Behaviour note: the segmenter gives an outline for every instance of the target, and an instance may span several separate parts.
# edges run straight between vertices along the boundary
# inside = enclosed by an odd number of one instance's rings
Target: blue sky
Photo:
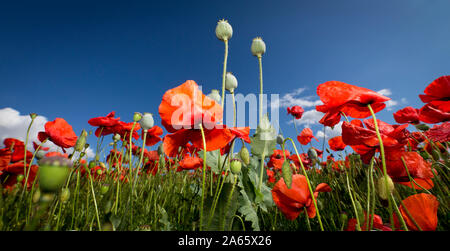
[[[190,79],[195,80],[207,93],[212,89],[220,89],[224,46],[216,37],[214,32],[217,21],[224,18],[230,22],[234,32],[229,44],[228,70],[233,72],[239,82],[237,92],[245,95],[258,92],[258,61],[250,52],[251,40],[260,35],[268,47],[263,59],[265,93],[279,93],[285,105],[308,101],[317,102],[316,88],[318,84],[331,80],[337,80],[379,91],[384,89],[394,101],[389,109],[378,113],[381,119],[393,123],[392,113],[405,106],[422,107],[419,95],[427,85],[440,76],[450,74],[450,14],[450,0],[408,0],[374,1],[349,0],[337,1],[243,1],[12,1],[2,4],[0,13],[0,110],[9,107],[24,115],[34,112],[51,120],[61,116],[70,123],[78,135],[82,129],[94,129],[87,122],[89,118],[105,115],[113,110],[126,122],[132,121],[133,112],[150,112],[156,115],[164,92]],[[292,137],[297,135],[283,105],[280,109],[280,125],[284,133]],[[315,123],[307,123],[316,132],[322,128]],[[306,111],[314,110],[314,106],[304,107]],[[4,116],[0,125],[9,123]],[[159,116],[155,116],[156,123],[160,124]],[[318,115],[309,112],[311,119]],[[299,130],[306,124],[299,122]]]

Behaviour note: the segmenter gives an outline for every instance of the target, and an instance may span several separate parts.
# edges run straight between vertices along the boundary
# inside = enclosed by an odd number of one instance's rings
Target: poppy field
[[[237,78],[227,69],[228,41],[232,38],[233,30],[227,20],[219,20],[214,34],[224,46],[222,83],[213,90],[203,90],[195,80],[188,80],[176,86],[168,86],[159,106],[131,114],[118,114],[114,111],[88,119],[84,130],[77,133],[65,118],[55,118],[45,124],[45,130],[35,135],[28,134],[38,114],[30,113],[31,121],[24,141],[6,137],[0,150],[0,230],[5,231],[293,231],[447,231],[450,227],[449,173],[450,111],[450,75],[432,76],[417,94],[423,103],[422,108],[408,106],[391,113],[397,124],[390,124],[376,118],[379,113],[390,113],[385,108],[390,98],[358,85],[334,80],[318,83],[314,87],[322,103],[314,109],[324,114],[319,123],[325,128],[333,128],[342,121],[342,134],[319,142],[311,128],[305,128],[294,135],[286,135],[276,130],[268,114],[263,114],[263,64],[266,45],[261,37],[254,38],[249,49],[259,67],[257,88],[258,110],[256,128],[236,126],[235,93],[239,90]],[[298,105],[282,110],[295,121],[302,118],[305,110]],[[233,102],[232,124],[224,124],[225,101]],[[58,146],[61,151],[52,151],[42,145],[49,141]],[[27,149],[31,136],[38,136],[33,149]],[[95,157],[88,159],[86,152],[89,147],[95,149]],[[312,146],[313,139],[323,145],[321,149]],[[95,139],[96,145],[87,144],[88,139]],[[156,116],[161,122],[160,126],[155,123]],[[105,138],[112,139],[110,144],[104,142]],[[120,118],[133,116],[129,121]]]

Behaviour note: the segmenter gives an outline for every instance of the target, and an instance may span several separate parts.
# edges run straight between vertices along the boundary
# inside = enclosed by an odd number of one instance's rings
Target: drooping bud
[[[282,175],[284,180],[286,184],[289,189],[291,188],[292,180],[292,169],[291,171],[290,165],[288,161],[284,161],[282,167]]]
[[[250,157],[248,149],[244,146],[243,146],[240,151],[240,153],[239,153],[241,158],[245,165],[249,165],[250,161]]]
[[[358,215],[357,216],[361,224],[364,222],[365,214],[364,216],[364,211],[359,201],[357,200],[356,199],[355,203]]]
[[[154,123],[154,121],[153,117],[151,113],[144,113],[141,120],[139,122],[143,130],[147,130],[153,127]]]
[[[159,155],[162,156],[160,155],[164,155],[164,148],[163,144],[161,144],[158,146],[158,150],[157,150]]]
[[[34,120],[37,116],[37,114],[35,113],[31,113],[29,114],[31,119]]]
[[[308,151],[308,157],[312,160],[318,160],[318,156],[317,151],[313,148],[309,148]]]
[[[142,118],[142,114],[138,112],[135,112],[133,116],[133,121],[135,122],[139,122]]]
[[[17,182],[22,182],[24,178],[24,175],[21,174],[16,177]]]
[[[264,54],[266,50],[266,46],[264,42],[261,37],[257,37],[253,39],[251,47],[251,51],[254,56],[260,57]]]
[[[218,39],[223,41],[227,41],[232,37],[233,31],[233,30],[231,26],[228,22],[227,20],[221,19],[223,20],[219,20],[216,27],[215,32]]]
[[[341,213],[340,216],[341,229],[345,229],[345,228],[347,224],[348,217],[346,213]]]
[[[75,147],[74,146],[75,151],[82,152],[85,146],[86,142],[87,132],[83,129],[81,133],[76,142]]]
[[[121,138],[120,134],[116,134],[118,133],[114,134],[113,139],[114,142],[116,142],[120,140]]]
[[[72,165],[72,161],[64,157],[60,156],[54,156],[52,157],[46,157],[40,160],[39,163],[40,167],[39,168],[40,173],[39,180],[40,189],[44,192],[48,192],[53,193],[59,191],[65,183],[66,180],[69,174],[69,169]]]
[[[67,188],[63,188],[61,192],[60,197],[61,202],[63,202],[63,203],[67,201],[69,199],[70,195],[70,190]]]
[[[42,159],[45,155],[46,153],[44,151],[40,150],[37,151],[39,152],[37,152],[35,157],[39,160],[40,159]]]
[[[213,89],[212,91],[211,89],[211,93],[207,95],[208,97],[212,99],[218,103],[222,102],[221,101],[221,97],[219,91],[217,89]]]
[[[278,133],[277,139],[277,143],[280,145],[282,145],[284,141],[284,139],[283,135],[279,134]]]
[[[237,159],[233,159],[231,162],[231,172],[236,175],[240,173],[241,171],[242,165],[241,160]]]
[[[32,200],[34,204],[35,203],[39,202],[41,195],[40,189],[36,189],[38,190],[33,194]]]
[[[377,181],[378,194],[380,198],[384,200],[388,200],[390,194],[394,191],[395,187],[393,182],[391,178],[388,176],[384,176],[380,178]],[[388,190],[386,190],[385,179],[385,177],[387,177],[388,185]]]
[[[227,72],[226,74],[225,81],[225,88],[231,93],[235,92],[234,91],[234,89],[236,89],[238,85],[238,82],[236,78],[231,72]]]

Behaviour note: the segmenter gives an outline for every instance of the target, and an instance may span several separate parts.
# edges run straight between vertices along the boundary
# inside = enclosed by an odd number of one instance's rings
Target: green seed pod
[[[428,125],[424,124],[417,124],[419,125],[415,125],[415,126],[418,130],[425,131],[429,130],[430,128]]]
[[[266,50],[266,46],[264,42],[261,37],[257,37],[253,39],[251,47],[251,51],[254,56],[260,57],[264,54]]]
[[[40,160],[39,163],[40,167],[39,168],[40,173],[39,180],[40,188],[43,192],[47,192],[54,193],[60,190],[64,184],[69,174],[69,169],[72,165],[72,162],[68,159],[64,157],[58,156],[54,156],[52,157],[47,157]]]
[[[76,150],[74,151],[82,152],[86,143],[87,132],[83,129],[79,137],[78,138],[74,148]]]
[[[52,201],[55,197],[55,194],[53,193],[43,193],[40,197],[40,198],[39,202],[42,203],[48,203]]]
[[[96,165],[96,161],[90,161],[88,167],[89,169],[93,169]]]
[[[288,188],[291,189],[292,179],[292,171],[290,167],[290,165],[288,161],[284,161],[282,167],[282,175],[285,182]]]
[[[139,122],[142,118],[142,114],[138,112],[135,112],[133,116],[133,121],[135,122]]]
[[[364,215],[364,211],[359,201],[356,200],[355,203],[358,215],[357,216],[361,224],[363,224],[365,216]]]
[[[70,197],[70,190],[68,188],[64,188],[61,190],[60,197],[61,202],[63,202],[63,203],[67,201]]]
[[[106,194],[109,190],[109,184],[103,184],[101,187],[101,193],[102,195]]]
[[[318,156],[317,151],[313,148],[309,148],[308,151],[308,157],[312,160],[318,160]]]
[[[142,118],[139,123],[140,123],[141,127],[143,130],[147,130],[153,127],[154,125],[154,121],[153,117],[151,113],[144,113],[144,116],[143,114]]]
[[[39,189],[37,189],[33,195],[32,199],[33,203],[35,203],[39,202],[41,195],[41,193]]]
[[[231,172],[236,175],[240,173],[241,172],[242,164],[240,160],[238,159],[233,159],[231,162]]]
[[[24,175],[21,174],[16,177],[17,182],[22,182],[24,178]]]
[[[219,91],[217,89],[213,89],[212,91],[211,89],[211,93],[207,95],[208,97],[212,99],[218,103],[222,102],[221,101],[221,97]]]
[[[225,88],[231,93],[233,93],[236,88],[237,88],[238,84],[238,82],[236,78],[231,72],[227,72],[226,74],[225,81]]]
[[[385,176],[382,177],[377,180],[377,182],[378,194],[380,198],[384,200],[388,200],[388,196],[393,192],[395,188],[394,184],[392,180],[389,176],[387,176],[388,184],[388,192],[386,189],[385,180]]]
[[[244,145],[241,149],[239,154],[241,158],[245,165],[249,165],[250,161],[250,157],[248,149],[247,149]]]
[[[227,41],[232,37],[233,31],[232,27],[228,22],[228,21],[223,19],[218,21],[215,31],[217,38],[222,41]]]
[[[280,145],[282,145],[284,141],[284,139],[283,135],[279,134],[278,133],[277,139],[277,143]]]

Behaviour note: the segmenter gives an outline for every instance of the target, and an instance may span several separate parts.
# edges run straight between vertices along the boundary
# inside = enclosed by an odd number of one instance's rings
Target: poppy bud
[[[114,134],[113,139],[114,142],[116,142],[120,140],[121,138],[120,134],[116,134],[118,133]]]
[[[44,157],[46,153],[44,151],[40,150],[36,153],[35,157],[38,159],[38,160],[43,158]]]
[[[104,205],[104,209],[106,214],[109,213],[112,207],[112,203],[111,200],[108,200]]]
[[[233,31],[233,30],[231,26],[228,22],[227,20],[221,19],[223,20],[219,20],[216,27],[215,32],[218,39],[223,41],[227,41],[232,37]]]
[[[106,169],[106,165],[102,162],[99,163],[100,167],[103,167],[101,168]]]
[[[240,173],[241,172],[242,164],[240,160],[238,159],[233,159],[231,162],[231,172],[236,175]]]
[[[282,145],[284,141],[284,139],[283,135],[279,134],[278,133],[277,139],[277,143],[280,145]]]
[[[235,92],[234,91],[234,89],[236,89],[238,85],[238,82],[236,78],[231,72],[227,72],[226,74],[225,83],[225,88],[231,93]]]
[[[83,129],[81,133],[76,142],[75,147],[74,146],[75,151],[82,152],[86,143],[87,132]]]
[[[42,203],[48,203],[52,201],[54,199],[55,195],[52,193],[43,193],[42,196],[40,196],[39,202]]]
[[[430,129],[430,127],[428,125],[424,124],[418,124],[413,126],[417,127],[415,128],[422,131],[426,131]]]
[[[69,199],[70,195],[70,190],[67,188],[63,188],[61,192],[60,197],[61,202],[63,202],[63,203],[67,201]]]
[[[16,179],[18,181],[16,182],[20,182],[24,179],[24,175],[20,174],[21,175],[18,175]]]
[[[248,165],[250,162],[250,158],[248,149],[244,146],[243,146],[240,151],[240,153],[239,153],[241,158],[245,165]]]
[[[88,167],[90,168],[88,169],[93,169],[96,165],[96,161],[90,161]]]
[[[103,173],[104,172],[100,169],[97,169],[96,172],[97,175],[102,175]]]
[[[308,151],[308,157],[312,160],[316,160],[318,159],[318,155],[316,150],[313,148],[309,148]]]
[[[359,201],[356,200],[355,203],[358,215],[357,216],[361,224],[364,222],[365,214],[364,216],[364,211]]]
[[[390,194],[391,194],[395,188],[394,184],[392,180],[389,176],[384,176],[380,178],[377,181],[378,194],[380,198],[384,200],[388,200],[389,193]],[[387,177],[388,183],[388,187],[389,191],[386,191],[385,178],[386,177]]]
[[[109,184],[103,184],[101,187],[101,193],[102,195],[106,194],[109,190]]]
[[[37,116],[37,114],[35,113],[31,113],[29,114],[31,119],[34,120]]]
[[[64,157],[58,156],[54,156],[52,157],[45,157],[39,161],[39,168],[40,174],[39,179],[40,189],[44,192],[48,192],[53,193],[59,191],[65,183],[66,180],[69,174],[69,169],[72,165],[72,161]]]
[[[39,189],[37,189],[35,193],[33,195],[32,199],[33,203],[37,203],[40,199],[41,195],[41,193]]]
[[[222,102],[221,101],[221,97],[218,90],[217,89],[213,89],[212,91],[211,89],[211,93],[207,95],[208,97],[212,99],[218,103]]]
[[[347,223],[348,217],[346,213],[341,213],[340,216],[340,222],[342,226],[341,230],[342,229],[345,229]]]
[[[292,179],[292,171],[290,167],[290,165],[288,161],[284,161],[282,165],[282,175],[285,182],[288,188],[291,189]]]
[[[151,113],[144,113],[143,117],[142,118],[139,122],[143,130],[147,130],[153,127],[154,123],[154,121],[153,117]]]
[[[266,46],[264,42],[261,37],[257,37],[253,39],[251,47],[251,51],[254,56],[260,57],[264,54],[266,50]]]
[[[135,122],[139,122],[142,118],[142,114],[138,112],[135,112],[133,116],[133,121]]]
[[[81,152],[80,154],[80,158],[82,158],[87,154],[85,152]]]

